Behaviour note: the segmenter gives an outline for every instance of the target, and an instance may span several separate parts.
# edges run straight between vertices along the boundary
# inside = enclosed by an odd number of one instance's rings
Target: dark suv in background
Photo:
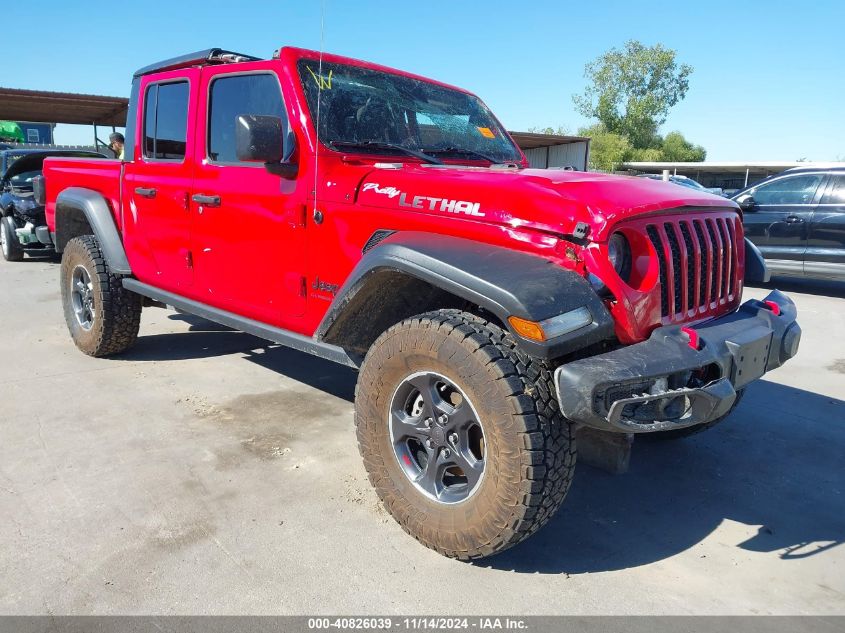
[[[79,158],[105,158],[104,154],[78,150],[8,149],[0,151],[0,252],[6,261],[21,261],[26,253],[33,255],[45,255],[53,252],[52,240],[46,225],[44,205],[36,201],[33,189],[33,180],[42,173],[44,159],[48,157]]]
[[[745,234],[761,251],[771,272],[777,274],[837,279],[845,280],[845,167],[828,168],[808,167],[791,169],[738,192],[731,198],[743,208]]]

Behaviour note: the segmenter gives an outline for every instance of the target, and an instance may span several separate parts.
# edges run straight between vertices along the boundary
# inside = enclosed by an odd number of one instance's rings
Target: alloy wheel
[[[89,274],[84,266],[77,266],[73,271],[70,282],[72,308],[78,324],[85,330],[90,330],[93,324],[96,315],[94,305],[94,297],[93,284]]]
[[[404,379],[396,389],[392,398],[389,415],[390,438],[395,456],[402,470],[417,490],[435,501],[446,504],[460,503],[472,496],[480,485],[485,469],[485,442],[483,428],[475,408],[462,390],[451,380],[436,372],[417,372]]]

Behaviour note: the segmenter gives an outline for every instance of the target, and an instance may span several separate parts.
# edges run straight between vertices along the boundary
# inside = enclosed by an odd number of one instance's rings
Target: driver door
[[[304,206],[296,188],[302,184],[268,171],[263,164],[239,161],[236,154],[236,122],[239,115],[264,115],[282,118],[284,131],[288,129],[287,117],[279,79],[270,61],[240,64],[236,73],[225,66],[203,68],[198,123],[198,158],[195,170],[191,204],[194,231],[193,236],[198,291],[205,294],[204,302],[263,322],[289,327],[305,310],[305,243]]]

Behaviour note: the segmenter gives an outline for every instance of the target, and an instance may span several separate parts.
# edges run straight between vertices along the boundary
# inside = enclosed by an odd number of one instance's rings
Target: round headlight
[[[623,280],[627,281],[630,275],[632,259],[630,246],[628,241],[624,234],[617,232],[612,235],[608,244],[608,255],[611,263],[616,271]]]

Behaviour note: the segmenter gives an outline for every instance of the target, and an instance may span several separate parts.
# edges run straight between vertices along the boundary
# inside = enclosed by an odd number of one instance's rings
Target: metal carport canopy
[[[508,131],[513,139],[522,150],[541,148],[580,142],[587,142],[591,140],[591,137],[538,133],[526,132]]]
[[[0,87],[0,120],[23,121],[114,126],[121,127],[125,126],[128,106],[128,98],[94,95],[16,89]]]

